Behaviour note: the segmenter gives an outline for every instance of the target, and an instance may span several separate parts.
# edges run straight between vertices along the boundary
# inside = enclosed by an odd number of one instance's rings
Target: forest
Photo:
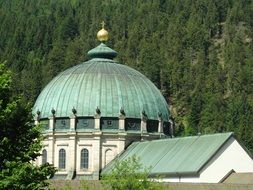
[[[34,103],[40,92],[50,80],[63,70],[87,60],[86,52],[100,43],[96,39],[96,33],[101,27],[102,19],[106,22],[105,28],[109,31],[110,39],[106,44],[120,53],[116,59],[121,63],[128,65],[146,75],[161,91],[170,106],[171,118],[175,124],[175,136],[181,136],[233,131],[238,139],[253,153],[253,4],[252,0],[133,0],[10,0],[0,0],[0,63],[4,63],[12,72],[14,83],[13,90],[15,94],[22,94],[27,102]]]

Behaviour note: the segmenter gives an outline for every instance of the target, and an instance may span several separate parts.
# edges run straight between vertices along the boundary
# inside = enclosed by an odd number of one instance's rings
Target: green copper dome
[[[54,109],[56,117],[68,117],[72,115],[72,109],[75,108],[77,112],[76,115],[79,117],[94,116],[96,112],[96,108],[99,108],[101,112],[101,117],[119,117],[120,111],[123,107],[126,118],[141,118],[142,111],[144,110],[149,120],[150,119],[158,120],[158,113],[162,113],[162,116],[165,121],[168,121],[169,115],[168,106],[164,98],[160,92],[149,79],[139,72],[125,65],[120,64],[111,59],[116,56],[117,52],[109,48],[104,44],[100,44],[99,46],[89,51],[88,55],[93,59],[68,69],[64,71],[54,78],[43,90],[39,96],[34,106],[33,112],[40,111],[40,118],[47,118],[52,115],[51,110]]]

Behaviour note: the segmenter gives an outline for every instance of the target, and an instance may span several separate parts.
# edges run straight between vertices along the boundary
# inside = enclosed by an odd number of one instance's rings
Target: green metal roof
[[[91,58],[105,58],[112,59],[117,56],[117,52],[112,49],[108,47],[103,43],[100,44],[100,45],[96,47],[89,51],[88,52],[88,56]]]
[[[168,106],[163,96],[157,88],[149,79],[139,72],[125,65],[120,64],[108,58],[116,55],[116,52],[102,44],[90,51],[88,55],[94,58],[64,71],[54,78],[43,90],[37,99],[33,109],[34,113],[39,110],[41,114],[41,118],[46,118],[52,115],[51,110],[53,107],[56,111],[56,117],[69,117],[72,113],[71,111],[73,107],[77,110],[77,116],[94,116],[96,108],[99,107],[101,113],[101,117],[118,117],[121,108],[123,108],[128,118],[141,118],[141,112],[144,110],[149,119],[153,119],[157,120],[158,116],[158,112],[162,113],[164,120],[168,122],[169,115]]]
[[[124,160],[134,155],[139,158],[144,167],[151,168],[150,174],[178,174],[197,174],[202,168],[214,155],[221,147],[234,133],[219,133],[221,134],[204,135],[198,136],[194,136],[178,138],[170,138],[166,139],[149,141],[141,142],[135,142],[128,147],[125,152],[112,162],[104,169],[102,173],[105,173],[111,170],[117,159],[119,161]]]

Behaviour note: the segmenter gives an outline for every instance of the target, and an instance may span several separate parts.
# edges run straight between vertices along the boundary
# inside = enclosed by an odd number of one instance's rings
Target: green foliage
[[[105,189],[112,190],[160,190],[164,189],[163,185],[158,183],[156,183],[148,179],[148,169],[144,168],[143,167],[137,157],[134,156],[127,159],[116,163],[114,168],[108,174],[104,174],[102,177],[102,184],[104,185]]]
[[[91,187],[86,181],[82,181],[81,185],[82,189],[83,190],[90,190],[91,188]]]
[[[67,183],[66,183],[64,187],[59,190],[72,190],[71,185]]]
[[[53,175],[55,171],[54,168],[47,164],[40,166],[36,166],[31,163],[33,161],[39,156],[39,152],[42,147],[40,143],[41,139],[40,130],[39,126],[34,126],[32,119],[30,106],[25,104],[21,98],[13,97],[12,94],[11,76],[10,72],[6,70],[4,64],[0,64],[0,189],[25,190],[30,190],[40,189],[48,185],[45,180],[47,180],[48,176]]]
[[[7,65],[15,74],[13,78],[15,82],[14,90],[18,95],[21,91],[27,100],[34,102],[43,87],[57,74],[68,67],[75,65],[87,59],[86,52],[96,46],[95,36],[100,27],[101,20],[105,20],[110,36],[109,45],[119,52],[118,60],[140,71],[152,80],[162,92],[171,106],[172,116],[176,123],[176,131],[178,135],[195,135],[199,132],[206,133],[234,131],[239,139],[253,152],[253,139],[248,137],[253,135],[253,121],[247,116],[252,112],[253,102],[253,47],[252,43],[253,35],[253,2],[246,0],[237,1],[221,0],[170,0],[166,1],[162,0],[147,1],[137,0],[133,1],[121,0],[77,0],[71,1],[65,0],[57,1],[53,0],[25,1],[13,0],[0,2],[0,62],[7,60]]]

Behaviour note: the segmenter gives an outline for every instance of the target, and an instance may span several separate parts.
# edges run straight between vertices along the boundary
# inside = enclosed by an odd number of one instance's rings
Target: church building
[[[158,89],[149,79],[139,72],[125,65],[113,60],[118,53],[104,44],[108,39],[108,32],[103,28],[97,33],[97,37],[101,44],[88,52],[89,61],[80,64],[64,71],[54,78],[43,90],[38,97],[34,106],[34,110],[36,113],[36,121],[44,126],[44,133],[45,137],[42,155],[37,161],[40,164],[47,162],[58,168],[55,178],[66,178],[70,179],[75,178],[98,179],[100,170],[106,165],[117,155],[123,152],[128,145],[135,141],[160,139],[168,136],[171,132],[169,120],[169,108],[164,98]]]
[[[206,135],[194,137],[173,138],[173,126],[170,121],[169,106],[160,91],[149,79],[139,72],[114,60],[118,54],[104,43],[108,40],[108,33],[103,27],[96,35],[101,44],[88,52],[89,60],[66,70],[57,75],[43,90],[37,99],[33,109],[36,117],[35,121],[43,126],[45,138],[43,144],[42,155],[35,161],[38,165],[48,162],[57,168],[57,172],[53,178],[58,179],[89,179],[98,180],[101,172],[108,172],[113,166],[115,160],[125,159],[132,155],[137,155],[145,166],[152,167],[151,175],[154,179],[156,174],[164,174],[164,181],[209,182],[218,182],[232,171],[245,172],[253,172],[253,160],[237,141],[233,141],[233,134],[225,134]],[[223,167],[226,163],[231,163],[219,174],[217,168]],[[216,163],[215,159],[221,156],[225,157]],[[216,173],[219,177],[214,179],[212,178]],[[212,171],[209,173],[202,173],[205,171]],[[225,159],[234,160],[229,162]]]

